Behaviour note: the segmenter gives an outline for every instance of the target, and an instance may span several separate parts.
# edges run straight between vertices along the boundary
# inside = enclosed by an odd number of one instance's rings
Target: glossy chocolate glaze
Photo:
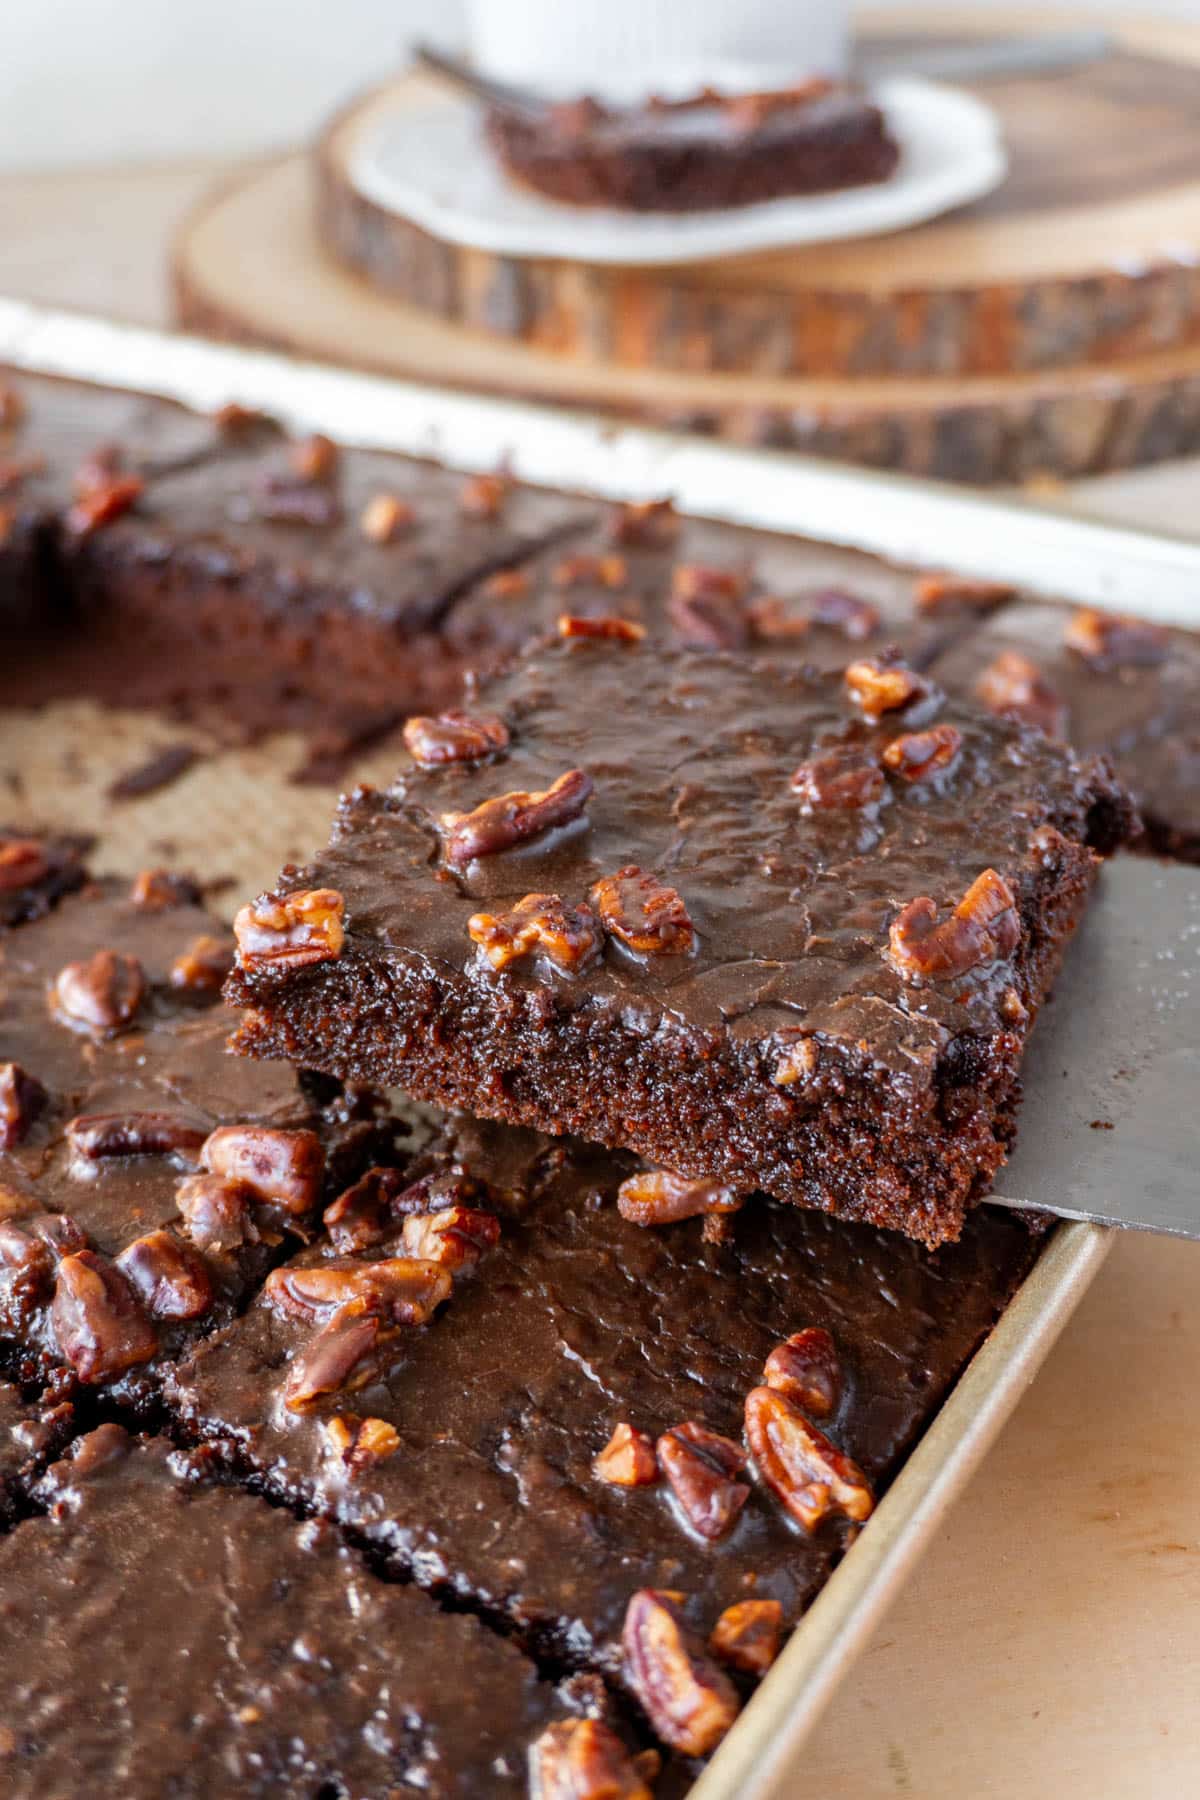
[[[214,1443],[274,1496],[336,1518],[397,1569],[502,1618],[544,1653],[618,1673],[621,1620],[631,1592],[644,1585],[683,1590],[690,1620],[707,1635],[722,1608],[744,1597],[778,1598],[791,1625],[840,1557],[846,1521],[831,1518],[811,1536],[792,1523],[770,1490],[756,1482],[732,1532],[718,1543],[695,1536],[663,1485],[623,1490],[598,1479],[591,1462],[621,1420],[654,1436],[691,1418],[741,1443],[743,1405],[775,1343],[810,1324],[831,1331],[844,1373],[843,1399],[824,1427],[882,1488],[1032,1262],[1037,1247],[1020,1221],[985,1208],[970,1221],[962,1242],[932,1255],[905,1239],[755,1200],[724,1224],[721,1241],[707,1241],[699,1219],[654,1231],[625,1221],[613,1202],[630,1162],[568,1142],[457,1117],[408,1172],[442,1177],[421,1203],[434,1209],[471,1189],[464,1204],[496,1213],[501,1237],[472,1271],[455,1275],[452,1298],[426,1328],[402,1332],[383,1362],[383,1377],[298,1414],[285,1404],[284,1382],[311,1330],[263,1300],[201,1347],[170,1377],[169,1400],[188,1430]],[[346,1409],[389,1422],[400,1438],[395,1455],[356,1473],[326,1456],[323,1419]],[[361,1260],[395,1255],[403,1220],[399,1216]],[[338,1253],[324,1240],[296,1259],[306,1267]]]
[[[443,1615],[421,1592],[376,1581],[326,1527],[299,1524],[256,1498],[210,1485],[162,1439],[131,1440],[114,1424],[81,1438],[71,1458],[55,1464],[38,1488],[46,1516],[28,1519],[0,1544],[0,1771],[9,1800],[90,1793],[201,1800],[217,1794],[311,1800],[334,1793],[358,1800],[414,1790],[444,1800],[525,1794],[524,1743],[566,1708],[529,1662],[470,1618]]]

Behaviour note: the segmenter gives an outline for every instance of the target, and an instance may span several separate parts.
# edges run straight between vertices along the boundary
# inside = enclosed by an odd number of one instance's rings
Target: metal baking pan
[[[1007,581],[1090,604],[1135,610],[1169,623],[1197,623],[1200,544],[1061,516],[1043,508],[768,452],[747,450],[510,402],[476,398],[0,300],[0,360],[34,371],[145,389],[207,411],[233,400],[274,413],[291,426],[324,430],[346,442],[436,457],[466,470],[493,469],[502,459],[521,479],[621,498],[673,496],[681,510],[762,528],[803,533],[878,554]],[[1111,1236],[1095,1226],[1064,1223],[1051,1234],[1033,1270],[926,1430],[865,1529],[797,1628],[777,1662],[692,1791],[695,1800],[765,1800],[795,1792],[795,1756],[822,1709],[1011,1412],[1103,1261]],[[214,804],[204,829],[219,836],[231,818],[227,801]]]

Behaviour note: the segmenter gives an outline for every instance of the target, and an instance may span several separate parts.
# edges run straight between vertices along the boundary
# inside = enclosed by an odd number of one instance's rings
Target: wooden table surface
[[[1021,1406],[814,1736],[795,1792],[842,1800],[911,1795],[924,1800],[1024,1800],[1035,1793],[1112,1800],[1200,1794],[1200,1430],[1200,1246],[1123,1237]],[[164,250],[180,214],[223,172],[219,164],[191,164],[158,169],[0,178],[0,294],[155,324],[167,323]],[[1060,497],[1062,504],[1127,521],[1200,532],[1200,466],[1194,463],[1086,483]]]

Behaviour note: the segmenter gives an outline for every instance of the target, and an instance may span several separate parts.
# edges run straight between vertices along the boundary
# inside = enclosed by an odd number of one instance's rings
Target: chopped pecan
[[[130,1023],[136,1014],[145,994],[145,981],[141,965],[136,957],[106,949],[98,951],[90,960],[70,963],[60,971],[53,985],[51,1000],[52,1009],[61,1022],[74,1030],[99,1037],[112,1036]]]
[[[630,1487],[650,1485],[657,1481],[659,1472],[653,1441],[648,1434],[622,1420],[615,1428],[608,1442],[592,1461],[592,1471],[596,1478],[611,1485]]]
[[[116,1377],[151,1358],[158,1349],[157,1335],[126,1275],[91,1249],[64,1256],[59,1264],[49,1318],[58,1349],[84,1383],[91,1384]]]
[[[319,1137],[309,1129],[290,1130],[251,1125],[218,1126],[205,1141],[200,1152],[201,1166],[210,1173],[251,1190],[257,1199],[271,1204],[294,1216],[303,1216],[313,1208],[319,1198],[324,1167],[324,1153]]]
[[[65,527],[70,536],[81,539],[119,518],[132,509],[144,491],[144,482],[135,475],[115,476],[106,482],[98,481],[80,493],[66,513]]]
[[[682,564],[675,567],[667,609],[668,616],[681,642],[688,645],[712,649],[734,650],[742,648],[747,642],[749,631],[746,603],[748,579],[744,571],[693,564]]]
[[[830,78],[816,76],[787,88],[722,96],[718,102],[733,130],[739,133],[751,133],[758,130],[778,113],[807,105],[828,93],[832,85]]]
[[[418,1205],[427,1204],[428,1184],[410,1182],[407,1173],[396,1168],[376,1167],[369,1170],[355,1183],[338,1196],[323,1213],[323,1223],[336,1250],[347,1253],[376,1246],[383,1241],[397,1216],[403,1216],[407,1210],[406,1197],[419,1187]]]
[[[10,1221],[0,1219],[0,1327],[9,1335],[17,1335],[31,1308],[39,1304],[50,1292],[56,1260],[49,1245],[40,1237]]]
[[[571,908],[556,894],[529,894],[504,914],[476,913],[468,921],[468,934],[493,969],[500,970],[527,956],[536,955],[564,973],[575,972],[594,960],[600,949],[600,935],[590,909],[584,903]]]
[[[228,1252],[262,1241],[255,1217],[255,1194],[243,1184],[212,1174],[200,1174],[184,1179],[176,1189],[176,1201],[185,1230],[196,1245],[205,1250]]]
[[[47,1247],[56,1263],[63,1256],[91,1248],[88,1238],[77,1223],[70,1215],[61,1213],[37,1213],[23,1217],[22,1224],[27,1233],[34,1236]]]
[[[156,912],[187,904],[197,904],[201,896],[195,883],[186,877],[171,873],[161,868],[150,868],[141,871],[132,884],[130,898],[132,905],[147,911]]]
[[[941,975],[959,976],[982,963],[1009,958],[1020,942],[1021,927],[1016,898],[1010,886],[998,872],[989,868],[979,875],[947,919],[939,923],[937,903],[925,895],[908,902],[891,922],[887,957],[905,980],[920,980]]]
[[[1074,612],[1065,629],[1064,640],[1067,646],[1099,669],[1154,666],[1166,660],[1170,650],[1170,634],[1166,627],[1148,621],[1089,608],[1080,608]]]
[[[944,574],[931,574],[917,579],[914,589],[914,603],[917,611],[923,614],[961,610],[981,614],[993,611],[1013,598],[1016,590],[1011,584],[995,581]]]
[[[735,1213],[744,1203],[744,1198],[711,1178],[690,1179],[668,1171],[646,1170],[627,1178],[618,1188],[617,1203],[622,1217],[638,1225],[659,1226],[675,1223],[695,1216]]]
[[[450,812],[440,815],[439,826],[443,839],[445,859],[452,868],[465,868],[475,858],[496,854],[582,818],[594,787],[591,776],[581,769],[572,769],[560,776],[545,791],[514,791],[490,798],[468,812]]]
[[[654,956],[686,954],[694,947],[694,927],[683,900],[678,891],[636,865],[630,864],[593,884],[589,897],[607,932],[637,954]]]
[[[207,1268],[196,1252],[169,1232],[160,1228],[147,1233],[127,1246],[117,1258],[117,1265],[126,1275],[152,1318],[192,1320],[202,1317],[211,1309],[214,1299],[213,1287]]]
[[[743,1673],[758,1676],[765,1674],[777,1657],[782,1639],[783,1611],[781,1603],[773,1599],[750,1599],[732,1604],[722,1612],[709,1639],[709,1648],[719,1660]]]
[[[790,604],[778,595],[770,594],[761,596],[750,602],[747,608],[747,619],[753,637],[769,642],[802,640],[811,634],[813,621],[809,613]]]
[[[66,1136],[74,1162],[91,1163],[106,1159],[139,1156],[173,1156],[191,1168],[205,1141],[206,1133],[178,1115],[159,1111],[79,1115],[66,1125]]]
[[[256,434],[269,425],[268,416],[259,410],[236,402],[227,402],[216,409],[212,415],[214,425],[220,434],[233,438]]]
[[[711,1541],[726,1535],[735,1522],[750,1492],[748,1484],[736,1478],[746,1466],[747,1457],[739,1445],[693,1421],[688,1421],[661,1434],[656,1444],[657,1458],[679,1506],[690,1526],[702,1537]]]
[[[403,1221],[402,1238],[404,1250],[411,1257],[439,1264],[455,1273],[473,1267],[500,1239],[500,1222],[493,1213],[459,1206],[452,1206],[427,1214],[412,1214]]]
[[[807,604],[808,615],[812,623],[840,631],[849,641],[864,642],[879,628],[881,620],[879,609],[861,597],[845,590],[830,588],[818,591],[809,598]]]
[[[628,502],[618,504],[609,516],[608,534],[611,541],[622,547],[642,549],[668,548],[677,541],[682,524],[671,499],[659,499],[646,502]]]
[[[367,504],[360,517],[360,529],[369,540],[379,545],[387,545],[411,530],[416,520],[415,510],[411,504],[392,494],[381,493],[374,496]]]
[[[282,896],[263,895],[242,907],[234,919],[239,965],[247,970],[266,966],[289,971],[337,959],[344,945],[344,899],[337,890],[324,889],[298,891]]]
[[[850,664],[845,673],[845,683],[848,694],[868,719],[876,721],[889,713],[903,710],[932,699],[934,692],[930,683],[900,662],[891,663],[875,659],[864,659]]]
[[[962,733],[952,725],[943,723],[904,734],[890,741],[882,751],[882,762],[892,772],[909,783],[923,782],[949,769],[959,755],[962,745]]]
[[[531,591],[531,582],[529,572],[521,567],[497,570],[483,584],[481,591],[486,598],[504,601],[525,597]]]
[[[436,716],[412,716],[403,727],[403,741],[410,754],[423,767],[433,767],[456,762],[477,762],[505,749],[510,741],[510,734],[503,720],[491,714],[472,715],[459,710],[451,710]]]
[[[323,1321],[351,1307],[403,1326],[422,1326],[451,1294],[452,1282],[449,1272],[438,1264],[409,1257],[396,1257],[374,1262],[330,1261],[309,1266],[282,1266],[269,1275],[263,1289],[264,1298],[277,1312],[306,1321]]]
[[[628,566],[624,557],[617,554],[600,555],[580,553],[562,558],[552,570],[552,581],[555,588],[562,590],[584,585],[595,585],[614,591],[626,587],[628,580]]]
[[[1010,715],[1055,737],[1066,736],[1068,719],[1064,701],[1036,664],[1020,652],[1009,650],[1001,652],[983,672],[975,684],[975,697],[991,712],[998,715]]]
[[[769,1354],[764,1365],[765,1385],[783,1393],[796,1402],[809,1416],[827,1418],[835,1411],[842,1393],[843,1375],[835,1344],[829,1332],[819,1327],[806,1327],[775,1346]]]
[[[585,616],[563,613],[557,618],[557,632],[562,639],[595,639],[637,644],[646,637],[646,628],[638,622],[613,615]]]
[[[631,1757],[615,1731],[598,1719],[587,1718],[554,1722],[546,1728],[529,1749],[530,1800],[652,1800],[652,1792],[643,1776],[639,1759]]]
[[[0,841],[0,892],[9,892],[32,886],[44,880],[51,873],[51,866],[42,845],[35,840],[15,837],[2,837]]]
[[[807,1035],[800,1035],[793,1041],[784,1043],[780,1057],[772,1076],[773,1085],[784,1087],[807,1081],[815,1074],[820,1062],[820,1049],[815,1039]]]
[[[812,1532],[829,1513],[837,1511],[856,1523],[867,1519],[875,1503],[865,1476],[855,1463],[810,1422],[787,1394],[773,1387],[762,1386],[750,1391],[745,1404],[745,1426],[747,1439],[760,1476],[797,1521]]]
[[[0,1062],[0,1150],[10,1149],[23,1140],[32,1124],[45,1105],[48,1095],[42,1084],[17,1062]]]
[[[195,993],[211,993],[219,991],[234,962],[233,948],[227,939],[208,934],[201,934],[171,963],[170,982],[173,987]]]
[[[393,1426],[386,1421],[378,1418],[349,1414],[335,1415],[322,1424],[329,1453],[355,1473],[368,1467],[385,1460],[400,1448],[400,1439]]]
[[[304,1411],[320,1398],[332,1393],[355,1391],[373,1380],[378,1372],[378,1352],[385,1337],[384,1325],[380,1315],[347,1307],[328,1320],[292,1359],[284,1389],[285,1404],[291,1411]]]
[[[513,485],[511,477],[502,472],[478,474],[467,479],[461,486],[459,497],[460,510],[468,517],[486,521],[497,521],[505,510]]]
[[[291,470],[298,481],[305,483],[318,483],[330,481],[338,469],[339,451],[337,445],[324,434],[315,433],[290,444],[288,452],[288,459]]]
[[[712,1752],[738,1716],[739,1701],[731,1683],[686,1626],[677,1601],[661,1590],[641,1589],[632,1596],[627,1606],[622,1637],[626,1678],[660,1739],[686,1756],[702,1756]]]
[[[817,752],[797,768],[791,779],[791,790],[800,801],[800,812],[806,816],[829,811],[858,811],[877,808],[886,791],[886,783],[881,772],[862,747],[844,743]]]

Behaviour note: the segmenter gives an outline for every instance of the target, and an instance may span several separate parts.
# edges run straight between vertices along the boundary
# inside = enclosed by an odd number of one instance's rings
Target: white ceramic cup
[[[782,84],[811,75],[839,75],[847,66],[849,33],[848,0],[468,0],[469,47],[477,65],[491,76],[555,93],[590,93],[628,99],[654,91],[680,89],[724,65],[736,65],[750,82]]]

